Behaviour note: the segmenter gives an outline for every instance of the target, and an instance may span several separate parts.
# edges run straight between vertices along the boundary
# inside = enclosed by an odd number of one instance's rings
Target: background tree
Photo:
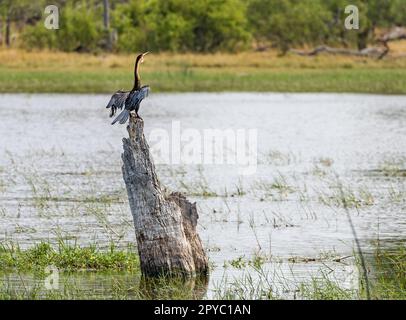
[[[293,46],[300,46],[306,44],[316,44],[325,39],[328,31],[328,22],[332,20],[332,14],[323,3],[323,0],[252,0],[249,5],[248,14],[254,35],[260,39],[266,39],[270,41],[284,52]]]
[[[388,20],[392,21],[392,24],[398,26],[406,26],[406,1],[402,0],[391,0],[391,4],[387,18]]]
[[[5,43],[10,47],[12,34],[21,35],[21,41],[14,42],[28,48],[47,48],[68,51],[82,51],[115,50],[125,52],[151,50],[155,51],[192,52],[238,51],[252,47],[254,43],[277,47],[284,53],[293,48],[320,45],[326,45],[338,47],[357,47],[360,51],[373,43],[377,32],[396,26],[406,26],[406,0],[354,0],[350,3],[346,0],[160,0],[53,0],[60,10],[60,30],[50,31],[43,27],[43,10],[48,3],[44,0],[0,0],[0,30]],[[360,30],[347,30],[343,24],[347,16],[345,9],[348,4],[356,5],[359,9],[360,23]]]
[[[209,52],[219,50],[236,50],[246,47],[249,42],[251,34],[248,30],[248,22],[246,18],[246,6],[241,0],[203,0],[199,1],[177,0],[132,0],[127,3],[117,5],[114,15],[113,23],[119,34],[118,47],[123,50],[129,51],[150,49],[157,51],[161,50],[168,51],[188,51]]]
[[[70,51],[85,52],[94,51],[103,44],[103,37],[104,33],[102,17],[103,8],[100,2],[82,0],[69,2],[59,8],[59,29],[55,30],[49,30],[45,28],[42,22],[25,29],[23,36],[25,47],[29,48],[34,47],[56,49],[64,51]]]
[[[105,38],[106,43],[105,48],[110,51],[111,49],[112,51],[113,41],[112,36],[110,28],[110,5],[109,0],[103,0],[103,22],[104,26]]]
[[[4,26],[4,30],[0,29],[2,34],[4,34],[4,42],[7,47],[11,46],[12,26],[16,26],[19,31],[26,25],[31,25],[37,23],[41,18],[40,9],[43,8],[44,0],[29,1],[31,0],[0,0],[0,18],[1,22],[0,25]]]

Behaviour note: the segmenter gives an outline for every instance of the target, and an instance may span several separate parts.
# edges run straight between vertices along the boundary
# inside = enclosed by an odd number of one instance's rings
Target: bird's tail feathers
[[[121,123],[119,124],[124,124],[128,119],[131,111],[124,109],[114,120],[111,124],[113,125],[117,122]]]

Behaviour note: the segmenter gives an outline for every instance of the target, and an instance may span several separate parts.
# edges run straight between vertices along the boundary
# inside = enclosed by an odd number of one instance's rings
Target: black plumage
[[[128,119],[131,111],[135,111],[136,116],[139,117],[138,113],[140,106],[141,101],[148,96],[149,90],[149,86],[141,86],[141,83],[139,73],[139,66],[143,61],[145,55],[149,52],[138,55],[135,63],[134,76],[134,85],[132,91],[124,91],[120,90],[113,94],[106,108],[110,108],[110,117],[113,117],[116,113],[118,109],[122,110],[124,106],[124,110],[116,117],[112,123],[112,125],[118,122],[123,125]]]

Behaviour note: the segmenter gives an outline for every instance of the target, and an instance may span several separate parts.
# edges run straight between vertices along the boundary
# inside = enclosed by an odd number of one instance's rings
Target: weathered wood
[[[376,47],[366,48],[362,50],[357,50],[338,48],[334,48],[326,46],[320,46],[308,51],[298,50],[292,49],[289,51],[295,54],[303,56],[315,56],[321,53],[326,53],[336,55],[356,56],[360,57],[364,57],[381,58],[387,54],[389,50],[389,48],[385,46],[383,47]]]
[[[395,27],[384,34],[380,37],[377,39],[382,42],[387,42],[406,39],[406,28],[402,27]]]
[[[142,273],[146,276],[150,276],[180,274],[190,276],[196,274],[208,274],[208,260],[196,229],[198,215],[196,205],[191,203],[180,193],[167,194],[160,185],[146,139],[143,132],[144,126],[143,120],[131,115],[128,128],[129,138],[123,138],[123,145],[124,151],[122,155],[123,164],[122,171],[127,190],[130,207],[133,217]]]
[[[383,46],[366,48],[361,50],[356,50],[341,48],[333,48],[325,45],[319,46],[309,51],[299,50],[293,49],[289,51],[293,53],[302,56],[315,56],[321,53],[324,53],[336,55],[344,55],[351,56],[368,57],[382,59],[389,54],[390,50],[388,43],[393,41],[402,40],[406,39],[406,27],[395,27],[375,39],[377,42],[382,44]]]

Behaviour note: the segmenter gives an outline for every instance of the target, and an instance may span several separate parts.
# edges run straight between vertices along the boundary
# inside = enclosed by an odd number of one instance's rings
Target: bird
[[[124,124],[128,120],[131,111],[135,111],[136,118],[141,118],[138,114],[141,102],[144,98],[148,96],[150,89],[149,85],[141,86],[141,81],[139,71],[140,64],[144,62],[144,57],[150,52],[146,52],[138,55],[135,61],[134,74],[134,85],[131,91],[127,91],[119,90],[114,93],[111,98],[106,108],[110,108],[110,117],[113,117],[116,113],[118,109],[122,110],[124,106],[124,110],[115,118],[111,124],[113,125],[117,122]]]

